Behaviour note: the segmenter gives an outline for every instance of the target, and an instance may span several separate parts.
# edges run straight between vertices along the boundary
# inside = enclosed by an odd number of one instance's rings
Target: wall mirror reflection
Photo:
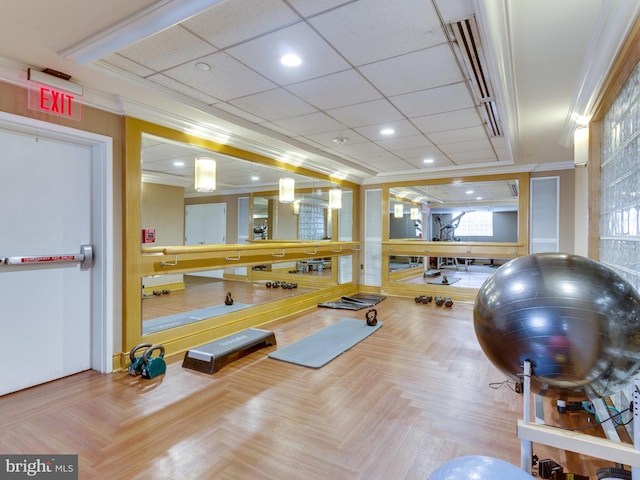
[[[291,269],[288,263],[265,265],[260,264],[248,267],[222,269],[209,275],[182,274],[183,288],[167,289],[160,286],[144,289],[143,297],[142,330],[143,335],[181,326],[206,319],[314,291],[321,287],[317,277],[325,278],[328,271],[330,280],[330,263],[324,271],[288,273]],[[318,264],[324,259],[309,259],[308,263]]]
[[[469,251],[484,250],[479,244],[506,244],[519,242],[519,226],[520,184],[518,179],[463,182],[453,182],[444,184],[395,187],[389,190],[389,239],[430,242],[452,242],[468,245]],[[445,285],[454,287],[478,288],[495,269],[510,259],[506,258],[483,257],[477,255],[463,256],[389,255],[389,281],[403,283]]]
[[[345,204],[350,213],[351,189],[331,182],[210,151],[204,148],[143,133],[141,153],[141,208],[142,246],[154,247],[188,245],[246,244],[257,242],[286,242],[331,240],[340,222],[340,211]],[[325,286],[337,284],[337,259],[310,257],[300,261],[282,262],[275,261],[251,266],[142,277],[142,307],[143,335],[237,310],[309,292]],[[225,305],[226,294],[231,292],[235,306]]]

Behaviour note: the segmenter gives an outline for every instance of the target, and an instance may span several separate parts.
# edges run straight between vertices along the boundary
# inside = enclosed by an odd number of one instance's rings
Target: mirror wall
[[[498,266],[527,251],[528,193],[528,181],[524,175],[496,175],[489,178],[451,179],[429,184],[404,184],[390,187],[388,191],[388,209],[387,282],[424,287],[443,286],[449,289],[464,288],[477,290]]]
[[[314,172],[299,167],[291,172],[278,162],[249,154],[246,158],[238,158],[236,149],[204,141],[182,141],[171,135],[162,135],[163,128],[154,128],[153,134],[143,130],[139,136],[139,189],[140,195],[139,224],[142,231],[142,251],[170,246],[191,245],[243,245],[288,242],[329,241],[333,239],[352,240],[352,212],[353,190],[351,184],[313,176]],[[138,337],[237,310],[289,298],[341,283],[351,282],[351,264],[346,265],[341,257],[309,255],[292,261],[278,261],[279,253],[274,253],[263,263],[242,266],[138,277],[139,315],[138,331],[128,324],[128,335]],[[216,163],[216,185],[214,191],[199,191],[195,189],[196,158],[213,158]],[[281,202],[279,180],[284,176],[294,181],[293,201]],[[331,189],[340,191],[341,205],[330,204]],[[131,311],[135,303],[127,299],[127,309]],[[225,304],[229,293],[234,306]],[[207,148],[210,143],[216,148]]]

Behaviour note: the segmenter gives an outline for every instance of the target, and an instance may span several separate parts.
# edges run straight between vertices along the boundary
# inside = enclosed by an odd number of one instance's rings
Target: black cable
[[[514,385],[512,387],[512,383],[515,385],[515,383],[508,381],[510,380],[505,380],[502,382],[493,382],[488,384],[489,387],[495,390],[497,390],[501,388],[506,385],[507,387],[513,391],[513,392],[518,393]]]
[[[614,418],[621,417],[623,413],[631,411],[631,408],[628,408],[616,413],[605,419],[601,421],[593,423],[593,424],[582,427],[571,428],[559,427],[564,430],[575,431],[579,431],[586,430],[600,426],[604,423],[613,420]],[[633,419],[633,415],[627,422],[619,424],[618,426],[625,425],[629,424]]]

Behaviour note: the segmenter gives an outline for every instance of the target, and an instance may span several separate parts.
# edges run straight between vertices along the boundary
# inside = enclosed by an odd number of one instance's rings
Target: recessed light
[[[177,167],[181,167],[184,166],[184,162],[182,161],[175,161],[174,160],[173,165]]]
[[[434,163],[434,159],[430,158],[427,158],[423,160],[423,163],[428,164]]]
[[[391,128],[386,128],[384,129],[383,129],[379,132],[383,135],[391,135],[395,133],[395,130]]]
[[[209,71],[211,68],[212,67],[208,64],[204,62],[197,62],[195,65],[198,70],[205,71]]]
[[[337,137],[332,139],[333,142],[339,145],[342,145],[348,142],[348,138],[342,137]]]
[[[480,196],[475,198],[477,200],[481,200],[484,198]]]
[[[254,175],[255,176],[251,176],[251,180],[254,181],[258,181],[260,178],[259,177]]]
[[[283,66],[293,67],[301,65],[302,61],[300,57],[298,55],[292,54],[287,54],[283,56],[282,56],[280,60],[281,64],[285,65]]]
[[[473,194],[475,192],[472,190],[467,190],[465,193],[469,195]]]

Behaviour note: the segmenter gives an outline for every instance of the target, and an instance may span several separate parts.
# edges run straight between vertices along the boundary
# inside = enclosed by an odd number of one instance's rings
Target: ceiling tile
[[[403,115],[386,99],[372,100],[374,101],[365,102],[338,108],[327,110],[326,113],[342,123],[350,127],[357,127],[381,123],[387,121],[394,121],[404,119]]]
[[[237,107],[269,121],[316,112],[315,108],[282,88],[270,90],[256,94],[243,97],[230,101],[231,104]]]
[[[454,84],[430,89],[412,93],[391,97],[389,100],[403,113],[410,118],[473,107],[474,104],[465,84],[461,82]]]
[[[430,135],[431,133],[475,126],[482,125],[482,121],[479,116],[475,108],[468,108],[459,110],[413,118],[411,120],[414,125],[419,128],[421,132]]]
[[[215,52],[217,49],[178,25],[162,31],[152,36],[124,48],[117,53],[150,69],[157,71],[161,71],[189,61]]]
[[[298,136],[299,134],[282,126],[269,122],[265,122],[260,124],[260,126],[281,134],[287,137],[294,138]]]
[[[129,59],[118,54],[115,53],[103,58],[102,61],[138,76],[142,77],[146,77],[157,72],[147,68]]]
[[[433,47],[410,53],[360,67],[361,73],[367,77],[372,84],[387,96],[391,96],[424,90],[446,85],[462,82],[464,78],[448,44],[442,44]]]
[[[323,0],[320,2],[317,0],[288,0],[288,3],[305,17],[307,17],[321,13],[352,2],[354,0]]]
[[[461,142],[452,143],[444,145],[439,145],[442,151],[449,156],[458,153],[474,152],[485,151],[489,151],[493,152],[490,142],[486,139],[482,140],[477,140],[473,141]]]
[[[367,156],[366,161],[366,165],[378,169],[383,172],[387,172],[399,170],[415,170],[415,166],[401,159],[390,153],[386,152],[384,153]]]
[[[416,149],[400,150],[393,152],[401,158],[409,162],[417,168],[426,169],[440,167],[452,164],[451,160],[439,150],[435,148],[429,148],[425,149]],[[433,162],[428,164],[423,161],[430,158]]]
[[[183,94],[188,97],[190,97],[207,104],[212,104],[220,101],[214,97],[213,97],[182,83],[175,80],[162,74],[156,74],[148,77],[148,80]]]
[[[379,146],[372,142],[359,143],[353,144],[349,143],[342,146],[340,150],[353,158],[358,158],[362,156],[366,156],[370,155],[381,154],[385,152],[385,150]]]
[[[286,85],[337,72],[349,68],[347,62],[305,23],[298,23],[288,27],[228,49],[228,53],[254,70],[271,79],[279,85]],[[297,67],[285,67],[279,62],[282,56],[293,52],[302,58],[302,64]]]
[[[430,3],[423,0],[360,0],[312,18],[308,21],[354,65],[362,65],[442,43],[446,40],[438,19]]]
[[[419,133],[417,129],[409,122],[404,120],[356,128],[356,131],[373,141],[377,141],[385,139],[392,138],[392,136],[380,133],[382,129],[390,128],[394,130],[393,138],[396,138],[404,136],[413,136]]]
[[[301,20],[300,16],[293,11],[281,0],[261,0],[257,2],[253,0],[233,0],[235,1],[222,2],[200,14],[183,22],[183,26],[219,48],[224,48],[272,31]]]
[[[338,122],[321,112],[313,113],[279,120],[272,122],[273,124],[302,136],[331,131],[338,130],[341,126]]]
[[[211,70],[205,72],[197,69],[194,64],[186,64],[167,71],[165,74],[181,82],[191,86],[208,94],[226,101],[235,98],[273,89],[276,85],[245,66],[224,52],[218,52],[198,60],[212,66]]]
[[[326,147],[334,148],[338,151],[343,151],[346,144],[351,145],[370,141],[353,130],[345,127],[341,129],[306,136],[306,138],[310,139],[315,142]],[[336,138],[344,138],[348,140],[343,145],[339,145],[333,141]]]
[[[445,24],[447,24],[464,19],[474,14],[472,3],[467,0],[435,0],[436,4]]]
[[[461,128],[454,130],[449,130],[440,132],[436,132],[429,134],[429,139],[439,145],[449,144],[453,143],[487,139],[487,134],[486,129],[482,126],[473,126],[475,127]]]
[[[254,123],[261,123],[265,120],[256,116],[229,103],[223,102],[219,102],[221,103],[216,103],[212,106],[215,108],[233,115],[244,119]]]
[[[448,156],[457,164],[455,165],[462,165],[478,163],[485,163],[498,161],[497,160],[492,150],[482,150],[480,151],[455,153]]]
[[[408,136],[389,138],[378,140],[376,143],[386,149],[395,151],[396,150],[401,150],[413,148],[428,148],[432,147],[433,143],[423,135],[411,135],[413,136]]]
[[[377,99],[381,98],[380,94],[360,75],[355,70],[349,70],[337,73],[289,86],[286,88],[318,108],[323,110],[345,106]]]

